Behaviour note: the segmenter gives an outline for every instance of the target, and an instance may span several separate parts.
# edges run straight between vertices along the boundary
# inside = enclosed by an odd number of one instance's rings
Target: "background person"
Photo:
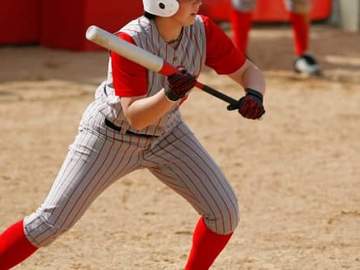
[[[309,52],[309,44],[310,26],[311,22],[310,18],[311,4],[311,0],[284,0],[286,7],[289,12],[290,20],[293,26],[294,40],[294,46],[296,57],[294,64],[294,70],[299,73],[310,75],[318,75],[320,72],[320,68],[316,59]],[[251,29],[253,13],[256,6],[256,0],[232,0],[232,7],[231,20],[233,31],[233,39],[237,47],[242,51],[246,52],[248,44],[248,37],[250,29]]]

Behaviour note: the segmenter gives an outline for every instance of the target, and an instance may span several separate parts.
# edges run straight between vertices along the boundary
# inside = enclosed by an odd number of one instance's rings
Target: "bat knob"
[[[95,40],[96,37],[98,32],[99,32],[99,28],[97,26],[93,25],[89,27],[88,28],[86,32],[86,39],[91,41]]]

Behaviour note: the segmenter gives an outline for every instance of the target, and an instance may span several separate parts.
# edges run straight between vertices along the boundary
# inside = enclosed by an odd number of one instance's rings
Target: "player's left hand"
[[[176,101],[185,97],[191,89],[195,86],[196,82],[196,77],[187,72],[187,70],[181,67],[180,67],[177,72],[169,76],[168,75],[167,81],[168,79],[168,85],[165,89],[165,94],[169,100],[174,101]]]
[[[265,110],[263,104],[263,96],[260,92],[253,89],[247,88],[246,90],[245,88],[246,94],[246,95],[240,99],[237,103],[233,104],[231,104],[226,108],[230,111],[238,109],[239,113],[245,118],[250,119],[259,119],[265,112]]]

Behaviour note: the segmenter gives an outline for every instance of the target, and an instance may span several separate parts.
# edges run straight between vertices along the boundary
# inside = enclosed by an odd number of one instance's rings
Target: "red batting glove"
[[[196,82],[196,77],[188,73],[185,69],[181,68],[179,68],[178,72],[169,76],[168,75],[167,81],[168,79],[168,86],[165,87],[165,94],[169,100],[174,101],[176,101],[182,98],[195,86]]]
[[[265,112],[265,110],[263,104],[263,94],[255,90],[248,88],[246,90],[245,88],[246,94],[246,95],[240,99],[237,103],[234,104],[230,104],[227,109],[231,111],[232,110],[238,109],[239,113],[245,118],[250,119],[259,119]]]

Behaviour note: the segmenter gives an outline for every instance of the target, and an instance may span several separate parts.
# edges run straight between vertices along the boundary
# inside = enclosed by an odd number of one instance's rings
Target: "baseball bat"
[[[172,65],[161,58],[145,50],[119,38],[115,35],[97,26],[93,25],[88,28],[86,32],[86,39],[102,47],[115,52],[131,61],[132,61],[152,71],[159,73],[163,75],[168,76],[177,72],[177,68]],[[197,81],[195,85],[198,88],[209,94],[226,102],[230,104],[236,104],[238,101],[209,86]]]

